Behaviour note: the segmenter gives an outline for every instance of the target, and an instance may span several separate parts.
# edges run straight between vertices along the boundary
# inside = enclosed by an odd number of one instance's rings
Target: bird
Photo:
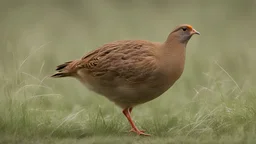
[[[131,118],[131,113],[134,107],[152,100],[158,97],[168,90],[181,76],[184,70],[187,43],[194,34],[200,35],[200,33],[194,29],[190,24],[182,24],[175,27],[169,34],[166,40],[162,42],[153,42],[146,40],[118,40],[104,44],[96,49],[91,51],[80,58],[65,62],[57,66],[56,71],[51,77],[55,78],[72,77],[78,80],[90,90],[100,95],[104,96],[121,108],[123,113],[132,127],[130,131],[143,136],[150,136],[150,134],[145,133],[145,131],[138,129]]]

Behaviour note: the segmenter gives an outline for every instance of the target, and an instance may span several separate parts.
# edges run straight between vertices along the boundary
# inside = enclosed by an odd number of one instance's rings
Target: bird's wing
[[[99,79],[104,80],[111,81],[116,79],[120,79],[134,83],[139,83],[146,80],[150,80],[151,76],[157,68],[157,61],[154,52],[155,44],[145,41],[134,41],[119,41],[103,45],[103,46],[96,50],[90,53],[83,57],[77,65],[78,69],[85,69],[88,74]]]

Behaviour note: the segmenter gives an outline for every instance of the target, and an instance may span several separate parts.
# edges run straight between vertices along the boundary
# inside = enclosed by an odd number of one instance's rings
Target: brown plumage
[[[58,66],[56,70],[59,71],[51,77],[74,77],[86,85],[86,87],[104,96],[122,108],[125,115],[129,121],[132,127],[132,131],[140,135],[148,135],[141,131],[136,127],[131,119],[130,114],[134,106],[147,102],[156,98],[167,90],[178,80],[182,73],[184,68],[186,47],[187,43],[193,34],[199,34],[192,26],[185,24],[177,27],[170,33],[166,41],[162,43],[159,43],[142,40],[124,40],[108,43],[89,53],[80,59],[67,62]]]

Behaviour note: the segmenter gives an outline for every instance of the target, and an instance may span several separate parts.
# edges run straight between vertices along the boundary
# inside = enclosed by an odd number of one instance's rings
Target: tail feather
[[[65,67],[73,61],[69,61],[67,62],[66,62],[63,64],[57,66],[56,71],[60,71],[64,69],[65,68],[67,68]]]
[[[62,64],[57,66],[56,71],[58,71],[58,72],[52,75],[51,76],[51,77],[56,78],[66,77],[71,76],[71,73],[69,69],[71,69],[67,67],[69,67],[69,63],[70,64],[74,61],[69,61],[67,62],[66,62]]]
[[[52,75],[50,76],[54,78],[59,78],[63,77],[72,76],[68,73],[62,72],[58,72]]]

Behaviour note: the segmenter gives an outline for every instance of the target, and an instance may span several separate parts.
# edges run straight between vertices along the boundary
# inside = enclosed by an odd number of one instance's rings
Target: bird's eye
[[[184,31],[186,31],[188,29],[184,27],[184,28],[181,29]]]

